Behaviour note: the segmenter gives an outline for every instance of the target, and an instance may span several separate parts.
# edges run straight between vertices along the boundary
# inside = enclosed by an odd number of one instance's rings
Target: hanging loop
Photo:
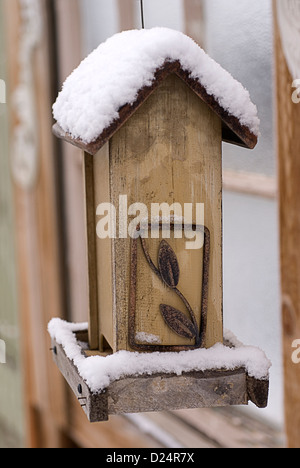
[[[144,12],[144,7],[143,0],[140,0],[141,12],[141,17],[142,29],[145,29]]]

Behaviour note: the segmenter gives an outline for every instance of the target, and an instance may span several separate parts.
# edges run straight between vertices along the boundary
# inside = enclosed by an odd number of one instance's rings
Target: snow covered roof
[[[251,148],[255,147],[259,133],[259,120],[256,107],[251,101],[249,92],[225,70],[205,53],[192,39],[180,32],[165,28],[155,28],[147,30],[133,30],[117,34],[102,44],[84,60],[66,81],[53,107],[53,114],[57,123],[54,127],[54,134],[84,149],[94,155],[130,117],[157,88],[164,79],[172,73],[177,74],[223,121],[223,139],[228,142]]]

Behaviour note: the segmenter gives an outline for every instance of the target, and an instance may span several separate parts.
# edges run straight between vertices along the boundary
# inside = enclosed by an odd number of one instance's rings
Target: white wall
[[[283,420],[283,388],[281,353],[281,315],[280,306],[278,205],[276,201],[254,196],[248,196],[236,193],[225,192],[224,197],[224,311],[225,325],[238,335],[241,341],[261,347],[273,362],[271,374],[269,409],[258,412],[281,424]],[[253,152],[226,144],[223,145],[223,168],[232,170],[263,174],[276,177],[276,154],[274,120],[275,111],[273,102],[275,86],[273,68],[273,21],[271,0],[252,0],[247,2],[238,0],[205,0],[206,38],[207,52],[247,88],[253,101],[257,106],[261,123],[259,143]]]
[[[149,28],[157,26],[167,27],[175,29],[175,30],[184,31],[184,19],[183,0],[144,0],[145,27]]]
[[[84,56],[87,54],[108,38],[119,31],[119,24],[117,0],[80,0],[80,4],[83,22],[83,34]],[[184,31],[184,19],[183,0],[144,0],[144,9],[145,27],[150,28],[160,26],[172,28],[177,30]],[[136,7],[135,22],[135,27],[140,30],[141,23],[140,0],[135,0]]]
[[[269,175],[276,175],[276,163],[274,139],[274,121],[273,100],[275,88],[273,64],[273,23],[272,0],[225,0],[205,0],[206,34],[207,52],[249,90],[253,102],[257,105],[259,116],[261,120],[261,135],[256,149],[250,153],[242,152],[236,147],[225,145],[224,158],[224,165],[231,169],[262,173]]]
[[[281,330],[280,304],[279,249],[278,205],[276,201],[254,196],[225,192],[224,197],[224,315],[225,327],[233,331],[244,344],[257,346],[264,350],[272,362],[269,407],[265,410],[259,410],[259,415],[264,415],[280,425],[283,421],[283,396]]]
[[[84,56],[85,56],[108,38],[119,31],[117,1],[115,0],[80,0],[81,13],[83,24],[83,40]]]

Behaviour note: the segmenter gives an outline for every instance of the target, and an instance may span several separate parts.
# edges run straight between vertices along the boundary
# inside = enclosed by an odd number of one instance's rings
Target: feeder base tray
[[[269,380],[259,380],[249,376],[244,368],[237,368],[233,370],[209,370],[201,372],[197,371],[184,373],[180,376],[173,374],[165,374],[145,375],[128,377],[112,382],[106,390],[100,393],[93,393],[85,381],[80,375],[72,360],[68,358],[64,349],[56,340],[52,338],[53,359],[71,388],[90,422],[108,421],[110,415],[149,412],[156,412],[169,410],[246,405],[251,401],[259,408],[266,408],[268,400]],[[77,344],[82,347],[82,355],[86,353],[86,346],[82,338],[88,334],[80,332],[77,336]]]

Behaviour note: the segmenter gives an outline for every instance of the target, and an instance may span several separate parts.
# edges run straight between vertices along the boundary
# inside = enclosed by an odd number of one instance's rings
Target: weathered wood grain
[[[128,206],[137,202],[145,203],[150,216],[152,203],[180,203],[183,207],[185,203],[204,203],[205,224],[211,232],[211,256],[208,301],[208,322],[205,346],[209,347],[222,340],[222,194],[221,121],[177,76],[171,75],[156,91],[119,131],[113,137],[110,143],[110,172],[111,202],[118,207],[120,194],[126,194],[128,198]],[[160,304],[169,304],[179,310],[183,307],[179,298],[165,287],[161,282],[150,270],[139,246],[139,256],[136,309],[138,313],[137,322],[137,331],[159,336],[162,345],[190,344],[169,330],[160,314]],[[117,327],[116,331],[117,349],[130,349],[128,345],[128,321],[131,238],[113,240],[113,276],[115,285],[114,292],[114,319]],[[187,251],[184,246],[184,239],[176,239],[171,245],[178,254],[181,267],[180,290],[189,300],[195,309],[199,312],[201,303],[201,251]],[[153,260],[157,258],[158,244],[152,239],[147,240]]]
[[[35,110],[37,118],[36,125],[38,136],[38,159],[39,169],[36,183],[29,192],[14,184],[15,219],[20,321],[22,332],[22,343],[23,387],[26,439],[24,443],[28,446],[34,448],[57,446],[61,443],[61,434],[59,428],[63,427],[66,421],[65,416],[66,412],[63,382],[49,360],[47,325],[54,314],[60,317],[64,317],[60,251],[56,189],[55,146],[51,129],[52,122],[51,107],[53,101],[52,88],[55,68],[50,58],[53,45],[52,26],[50,22],[50,6],[48,0],[41,0],[38,7],[41,13],[40,20],[42,24],[41,40],[34,50],[32,62],[28,64],[34,77],[33,88],[37,97]],[[22,19],[21,7],[27,6],[15,0],[7,0],[3,2],[6,27],[7,60],[9,88],[9,101],[13,102],[13,94],[21,83],[19,59]],[[10,151],[13,151],[13,136],[19,122],[15,111],[11,108],[10,119]]]
[[[0,295],[1,299],[0,314],[0,425],[5,429],[6,435],[0,430],[0,447],[4,448],[13,445],[17,448],[22,446],[23,429],[22,406],[23,402],[20,345],[19,339],[20,327],[18,313],[18,298],[17,281],[14,222],[14,208],[9,149],[9,128],[8,123],[9,113],[8,105],[0,102]],[[3,2],[0,2],[0,79],[6,79],[6,69],[7,61],[1,58],[5,56],[4,11]],[[4,360],[6,364],[2,365]]]
[[[85,203],[86,238],[87,244],[88,285],[88,300],[89,308],[88,312],[89,322],[89,344],[91,349],[97,350],[99,345],[99,331],[98,308],[98,291],[97,272],[96,245],[96,226],[95,213],[96,209],[95,204],[95,186],[93,182],[94,180],[94,161],[92,156],[84,152],[84,181]]]
[[[282,46],[276,16],[275,17],[277,100],[278,175],[279,187],[281,270],[282,309],[283,339],[283,352],[286,426],[289,448],[296,448],[300,447],[300,401],[299,397],[300,379],[299,369],[291,360],[293,340],[300,338],[300,259],[299,250],[300,228],[300,161],[299,157],[300,151],[300,140],[299,136],[300,120],[300,104],[292,103],[293,79],[289,72]]]
[[[105,351],[107,347],[116,349],[116,340],[114,332],[113,311],[113,276],[112,274],[113,262],[112,239],[108,238],[104,239],[100,239],[96,236],[96,250],[91,254],[95,257],[96,265],[96,272],[94,272],[97,283],[98,305],[98,311],[97,309],[98,318],[91,324],[98,333],[99,351]],[[110,202],[110,183],[109,146],[108,142],[97,154],[94,158],[94,178],[90,181],[94,186],[95,198],[93,204],[95,208],[93,215],[95,218],[98,204]],[[122,261],[120,258],[118,261]]]
[[[260,381],[249,377],[244,368],[237,368],[229,371],[220,369],[202,372],[188,372],[181,375],[165,374],[146,375],[127,377],[111,383],[103,393],[92,393],[88,386],[83,380],[74,364],[66,355],[62,347],[54,339],[52,345],[54,361],[67,381],[90,422],[96,422],[107,421],[110,415],[116,415],[132,413],[153,412],[167,411],[181,409],[223,407],[237,405],[247,405],[250,400],[262,409],[267,405],[269,381],[264,380]]]
[[[233,372],[197,372],[184,374],[180,377],[173,375],[161,375],[147,376],[135,378],[129,378],[116,382],[110,386],[107,393],[108,397],[108,410],[109,414],[135,413],[146,412],[156,412],[186,408],[219,407],[234,405],[246,405],[248,401],[247,399],[246,380],[245,372],[241,369]]]

